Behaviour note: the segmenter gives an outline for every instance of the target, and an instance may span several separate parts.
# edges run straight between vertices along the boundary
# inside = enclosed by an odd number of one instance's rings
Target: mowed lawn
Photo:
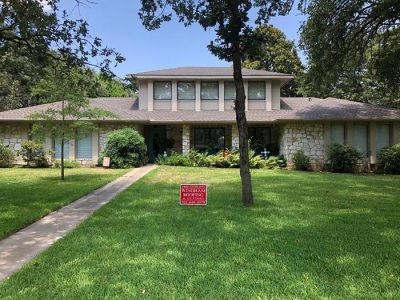
[[[194,168],[160,167],[136,183],[75,230],[0,286],[0,299],[141,299],[353,299],[400,299],[400,177],[257,170],[253,171],[255,207],[243,208],[240,201],[240,183],[238,170]],[[209,187],[209,204],[205,207],[179,207],[179,183],[207,183]]]
[[[75,200],[127,172],[127,170],[112,170],[83,168],[65,170],[66,178],[63,183],[59,178],[60,169],[43,169],[14,168],[10,169],[0,169],[0,240],[53,211]]]

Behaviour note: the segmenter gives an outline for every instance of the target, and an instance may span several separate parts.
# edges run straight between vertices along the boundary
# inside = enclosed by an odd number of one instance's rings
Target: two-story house
[[[183,67],[132,74],[137,80],[139,88],[139,98],[99,98],[91,100],[91,106],[106,109],[117,115],[118,119],[108,119],[96,121],[98,129],[88,136],[66,142],[66,157],[86,163],[95,162],[104,145],[108,133],[116,128],[127,127],[134,127],[145,137],[151,162],[157,155],[172,151],[186,153],[191,149],[213,153],[225,149],[238,149],[238,132],[234,110],[235,88],[233,81],[233,71],[231,67]],[[301,149],[310,157],[315,168],[319,168],[325,163],[328,146],[333,143],[344,143],[356,146],[364,155],[366,163],[375,164],[377,159],[377,153],[384,147],[400,142],[400,111],[369,104],[331,98],[324,99],[314,98],[291,98],[281,97],[279,89],[294,77],[288,74],[244,69],[243,74],[246,96],[246,109],[251,145],[258,153],[266,150],[271,154],[283,154],[291,164],[293,153]],[[32,120],[26,119],[30,114],[61,104],[55,103],[19,109],[0,113],[0,142],[18,150],[22,140],[27,139]],[[47,136],[46,147],[53,150],[55,159],[60,157],[60,148],[52,136]]]

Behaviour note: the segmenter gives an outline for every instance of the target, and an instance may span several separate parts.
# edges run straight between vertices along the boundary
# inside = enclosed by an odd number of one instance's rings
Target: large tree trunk
[[[232,54],[234,78],[236,89],[236,95],[235,106],[236,118],[239,134],[240,165],[240,172],[242,188],[242,199],[243,205],[248,207],[253,205],[253,198],[251,177],[249,160],[248,137],[248,131],[247,120],[245,110],[245,102],[246,98],[241,68],[241,58],[239,45],[236,45]]]

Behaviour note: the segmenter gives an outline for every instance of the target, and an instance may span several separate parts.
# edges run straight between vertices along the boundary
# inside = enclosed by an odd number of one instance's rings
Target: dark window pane
[[[212,82],[205,81],[201,82],[201,100],[218,100],[219,98],[219,82]]]
[[[195,82],[189,81],[191,82],[183,82],[183,81],[177,83],[177,87],[178,93],[177,91],[178,96],[178,100],[195,100],[196,95],[196,91]]]
[[[153,84],[154,91],[154,95],[153,96],[154,100],[171,100],[172,98],[172,82],[170,81],[155,81]]]
[[[265,100],[266,91],[265,90],[265,82],[261,81],[249,81],[248,84],[248,96],[249,100]]]
[[[221,150],[225,150],[225,132],[224,128],[194,128],[194,148],[199,151],[204,152],[208,152],[209,154],[213,154]]]
[[[225,82],[224,85],[224,99],[227,100],[235,100],[236,98],[236,88],[234,82]]]
[[[249,127],[248,130],[251,148],[257,153],[255,154],[261,154],[261,152],[265,149],[270,152],[272,151],[271,146],[271,128],[269,127]]]

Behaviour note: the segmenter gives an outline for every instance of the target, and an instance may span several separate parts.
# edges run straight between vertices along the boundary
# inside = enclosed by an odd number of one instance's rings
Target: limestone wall
[[[280,146],[281,152],[287,160],[290,168],[293,164],[292,160],[294,154],[299,150],[303,150],[305,154],[310,157],[313,169],[322,169],[325,157],[324,134],[324,129],[323,124],[299,123],[295,123],[291,124],[287,124],[282,127],[281,140]]]

